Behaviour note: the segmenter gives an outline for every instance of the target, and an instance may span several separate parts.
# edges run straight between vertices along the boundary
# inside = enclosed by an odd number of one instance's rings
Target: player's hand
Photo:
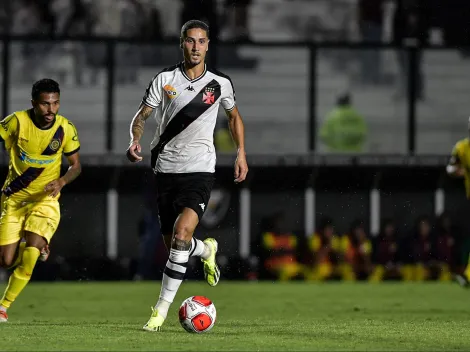
[[[128,149],[127,150],[126,155],[129,161],[133,162],[139,162],[143,160],[143,158],[137,153],[141,153],[141,147],[139,143],[137,142],[132,142]]]
[[[246,161],[246,157],[244,151],[239,151],[235,164],[234,176],[235,178],[234,182],[237,183],[243,182],[246,178],[248,171],[248,166]]]
[[[44,191],[47,193],[49,193],[49,196],[53,197],[53,198],[57,196],[60,192],[62,188],[66,185],[66,182],[62,179],[60,177],[60,179],[52,181],[45,186]]]

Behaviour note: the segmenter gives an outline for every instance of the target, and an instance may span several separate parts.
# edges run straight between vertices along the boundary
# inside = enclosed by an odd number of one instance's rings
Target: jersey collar
[[[196,78],[192,80],[193,79],[189,78],[185,72],[184,67],[184,62],[181,62],[179,66],[180,70],[182,74],[186,79],[192,83],[193,83],[203,78],[205,75],[207,71],[207,66],[205,63],[204,67],[204,70],[202,74]]]

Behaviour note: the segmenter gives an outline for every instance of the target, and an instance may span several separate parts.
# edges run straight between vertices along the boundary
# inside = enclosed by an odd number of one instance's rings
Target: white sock
[[[195,256],[200,257],[204,259],[208,259],[211,253],[210,248],[202,241],[194,237],[193,237],[191,241],[190,256],[191,257]]]
[[[186,271],[189,258],[189,251],[183,251],[174,249],[170,249],[170,254],[163,274],[162,285],[159,299],[155,307],[158,311],[159,314],[166,318],[170,305],[173,301],[182,282]]]
[[[2,311],[6,312],[7,310],[7,308],[3,306],[0,305],[0,311]]]

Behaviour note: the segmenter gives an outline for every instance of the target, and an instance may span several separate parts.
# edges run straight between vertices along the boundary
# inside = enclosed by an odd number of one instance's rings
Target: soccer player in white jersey
[[[138,110],[132,121],[130,130],[131,140],[127,153],[128,159],[132,162],[142,161],[140,140],[143,134],[145,120],[155,111],[157,127],[151,146],[151,166],[156,177],[157,199],[161,227],[170,256],[164,270],[160,295],[149,320],[142,329],[149,331],[160,331],[168,312],[170,306],[184,277],[189,257],[198,255],[204,264],[204,274],[209,285],[214,286],[218,284],[220,273],[216,261],[218,245],[215,239],[208,238],[203,242],[193,237],[194,231],[205,211],[213,185],[216,159],[213,137],[219,106],[222,105],[228,117],[231,134],[238,148],[234,176],[236,184],[244,181],[248,171],[244,143],[244,125],[236,105],[233,85],[229,77],[206,66],[205,58],[209,42],[209,28],[203,21],[191,20],[184,24],[181,30],[180,44],[184,58],[183,62],[160,72],[151,80]]]

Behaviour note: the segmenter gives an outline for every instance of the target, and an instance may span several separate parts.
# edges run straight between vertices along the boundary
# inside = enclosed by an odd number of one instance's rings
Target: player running
[[[131,125],[131,141],[127,153],[128,159],[133,162],[142,161],[140,141],[143,133],[145,120],[156,110],[157,129],[151,147],[151,166],[156,176],[157,198],[161,228],[170,255],[164,270],[160,295],[149,320],[142,329],[149,331],[159,331],[166,318],[170,306],[184,277],[189,257],[194,256],[202,257],[205,277],[210,287],[218,284],[220,273],[216,261],[218,245],[215,239],[208,238],[203,242],[193,237],[194,231],[204,213],[213,187],[216,157],[213,141],[213,135],[220,104],[224,109],[228,117],[231,134],[238,148],[234,175],[236,183],[244,181],[248,171],[244,143],[244,125],[236,105],[233,85],[229,77],[206,66],[205,58],[209,42],[209,27],[203,21],[191,20],[184,24],[181,30],[180,46],[183,51],[184,61],[157,74],[151,81]]]
[[[15,268],[9,279],[8,285],[0,302],[0,322],[8,322],[7,310],[25,287],[29,281],[38,258],[46,259],[48,255],[48,245],[58,226],[60,219],[60,208],[58,200],[62,188],[74,180],[82,172],[78,153],[80,146],[76,129],[72,123],[58,113],[60,102],[60,91],[58,83],[50,79],[42,79],[32,86],[32,109],[15,112],[0,122],[0,136],[10,157],[8,174],[2,190],[0,224],[0,266],[4,268]],[[61,163],[63,153],[67,158],[70,166],[64,176],[60,177]]]
[[[457,177],[463,177],[465,186],[467,199],[470,200],[470,138],[468,137],[458,141],[453,148],[451,157],[448,164],[446,168],[447,173],[452,176]],[[467,265],[465,269],[463,274],[457,274],[455,277],[457,281],[461,286],[465,287],[469,287],[470,277],[470,256],[469,256]],[[469,117],[468,125],[469,137],[470,135],[470,119]]]

